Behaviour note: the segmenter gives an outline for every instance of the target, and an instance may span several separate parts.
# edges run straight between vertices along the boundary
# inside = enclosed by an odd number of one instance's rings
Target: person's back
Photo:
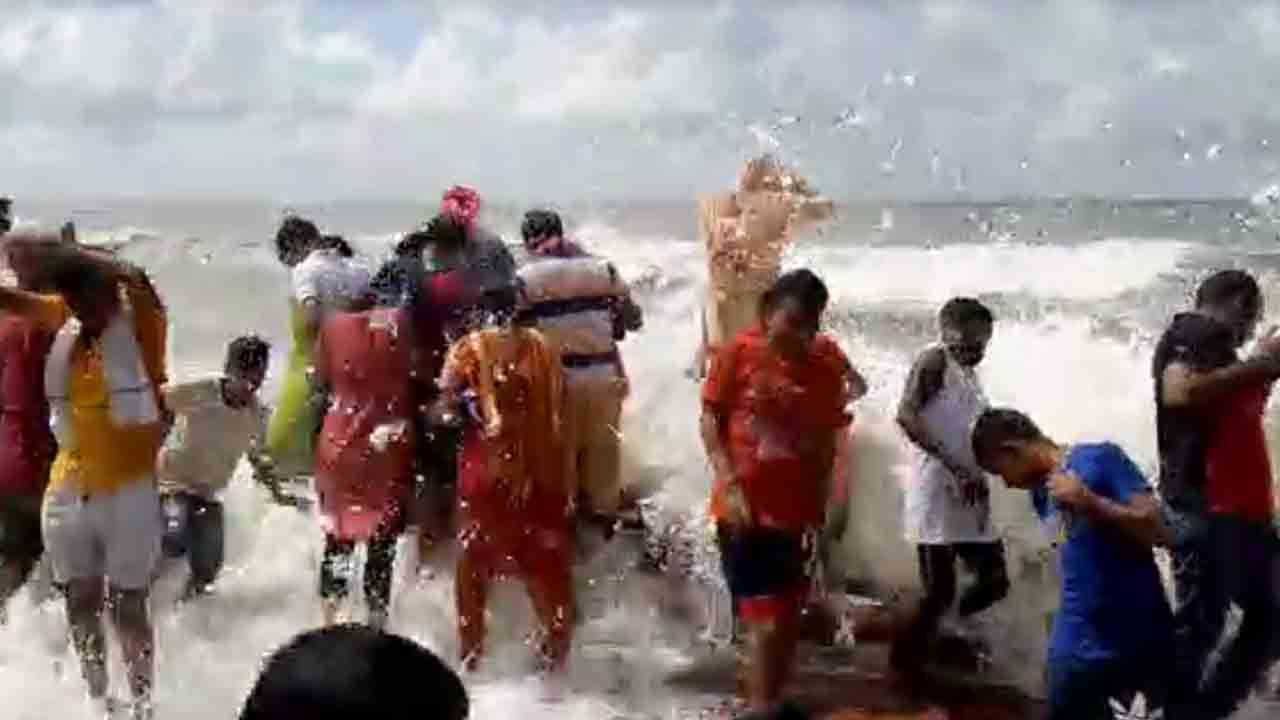
[[[316,349],[317,376],[325,380],[331,395],[330,407],[325,417],[317,451],[318,482],[327,486],[329,475],[384,481],[388,484],[407,483],[411,465],[413,437],[409,427],[415,412],[410,384],[413,371],[413,337],[407,309],[380,309],[334,313],[325,322]]]
[[[546,209],[527,212],[521,229],[524,243],[531,260],[518,271],[530,312],[540,330],[559,352],[566,379],[565,434],[569,459],[569,483],[582,500],[581,513],[595,518],[608,536],[621,500],[620,476],[621,460],[620,428],[623,402],[629,388],[618,344],[628,331],[638,331],[643,324],[641,312],[631,299],[628,287],[610,262],[591,255],[566,238],[559,214]]]
[[[303,633],[275,652],[264,666],[239,715],[240,720],[463,720],[470,714],[466,689],[456,674],[429,650],[405,638],[357,625],[342,625]]]

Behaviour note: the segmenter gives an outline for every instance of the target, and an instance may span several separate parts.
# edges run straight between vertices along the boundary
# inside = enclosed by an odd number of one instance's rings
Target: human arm
[[[1105,486],[1097,479],[1088,484],[1074,470],[1056,473],[1048,479],[1048,491],[1060,505],[1074,510],[1101,526],[1113,528],[1129,539],[1143,547],[1153,547],[1168,544],[1172,535],[1166,524],[1158,501],[1138,469],[1117,447],[1107,451],[1106,468],[1095,466],[1093,471],[1105,476]],[[1110,492],[1104,492],[1102,487],[1107,487]]]
[[[1192,408],[1211,403],[1240,389],[1274,382],[1280,375],[1280,335],[1274,327],[1261,336],[1251,357],[1243,362],[1237,361],[1234,337],[1228,328],[1208,318],[1193,314],[1177,317],[1161,339],[1156,351],[1156,362],[1160,364],[1160,404],[1170,408]]]
[[[1280,378],[1280,357],[1269,354],[1259,354],[1241,362],[1224,367],[1205,371],[1197,371],[1188,364],[1181,362],[1170,363],[1162,372],[1162,402],[1166,407],[1175,408],[1199,407],[1213,402],[1240,389],[1272,382]]]
[[[245,455],[251,469],[254,481],[266,490],[272,502],[282,506],[293,507],[303,512],[312,505],[308,499],[285,492],[282,487],[282,480],[276,470],[274,461],[266,450],[265,443],[268,421],[267,409],[258,407],[256,421],[257,431],[250,439]]]
[[[736,354],[734,344],[715,349],[712,355],[710,365],[702,391],[703,408],[700,420],[700,433],[703,445],[713,473],[713,508],[718,492],[723,500],[723,516],[719,519],[729,525],[746,525],[749,521],[750,515],[745,495],[739,483],[733,457],[727,442],[729,418],[737,391],[735,374]]]

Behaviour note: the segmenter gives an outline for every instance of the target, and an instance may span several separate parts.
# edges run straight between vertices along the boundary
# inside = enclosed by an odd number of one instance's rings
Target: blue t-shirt
[[[1043,486],[1032,492],[1033,505],[1041,519],[1059,534],[1060,549],[1061,601],[1050,643],[1049,660],[1092,661],[1167,654],[1172,636],[1172,615],[1151,550],[1136,543],[1115,528],[1097,526],[1095,522],[1056,505]],[[1109,443],[1075,445],[1068,457],[1064,468],[1078,477],[1094,494],[1118,503],[1127,503],[1132,496],[1151,492],[1150,486],[1132,460],[1118,446]]]

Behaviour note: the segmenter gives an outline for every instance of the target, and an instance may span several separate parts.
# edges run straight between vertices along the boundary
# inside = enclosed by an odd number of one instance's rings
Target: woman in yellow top
[[[44,377],[59,446],[43,508],[44,539],[57,581],[67,585],[68,618],[92,699],[110,706],[102,616],[109,606],[128,671],[136,717],[148,717],[153,674],[153,635],[147,604],[148,588],[159,553],[162,529],[153,469],[168,424],[158,388],[165,382],[166,312],[145,273],[106,254],[65,244],[55,235],[6,237],[3,247],[11,268],[21,276],[42,275],[37,286],[56,288],[57,295],[41,295],[0,287],[0,310],[19,314],[57,334]]]

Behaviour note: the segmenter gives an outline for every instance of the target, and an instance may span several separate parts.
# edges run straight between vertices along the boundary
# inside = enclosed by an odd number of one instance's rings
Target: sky
[[[14,196],[211,196],[299,201],[436,196],[447,183],[471,183],[488,195],[514,200],[676,200],[730,184],[744,158],[767,149],[781,155],[832,197],[1003,197],[1053,194],[1241,196],[1280,178],[1280,2],[1045,0],[1041,2],[805,2],[706,2],[292,0],[10,1],[0,28],[0,191]]]

